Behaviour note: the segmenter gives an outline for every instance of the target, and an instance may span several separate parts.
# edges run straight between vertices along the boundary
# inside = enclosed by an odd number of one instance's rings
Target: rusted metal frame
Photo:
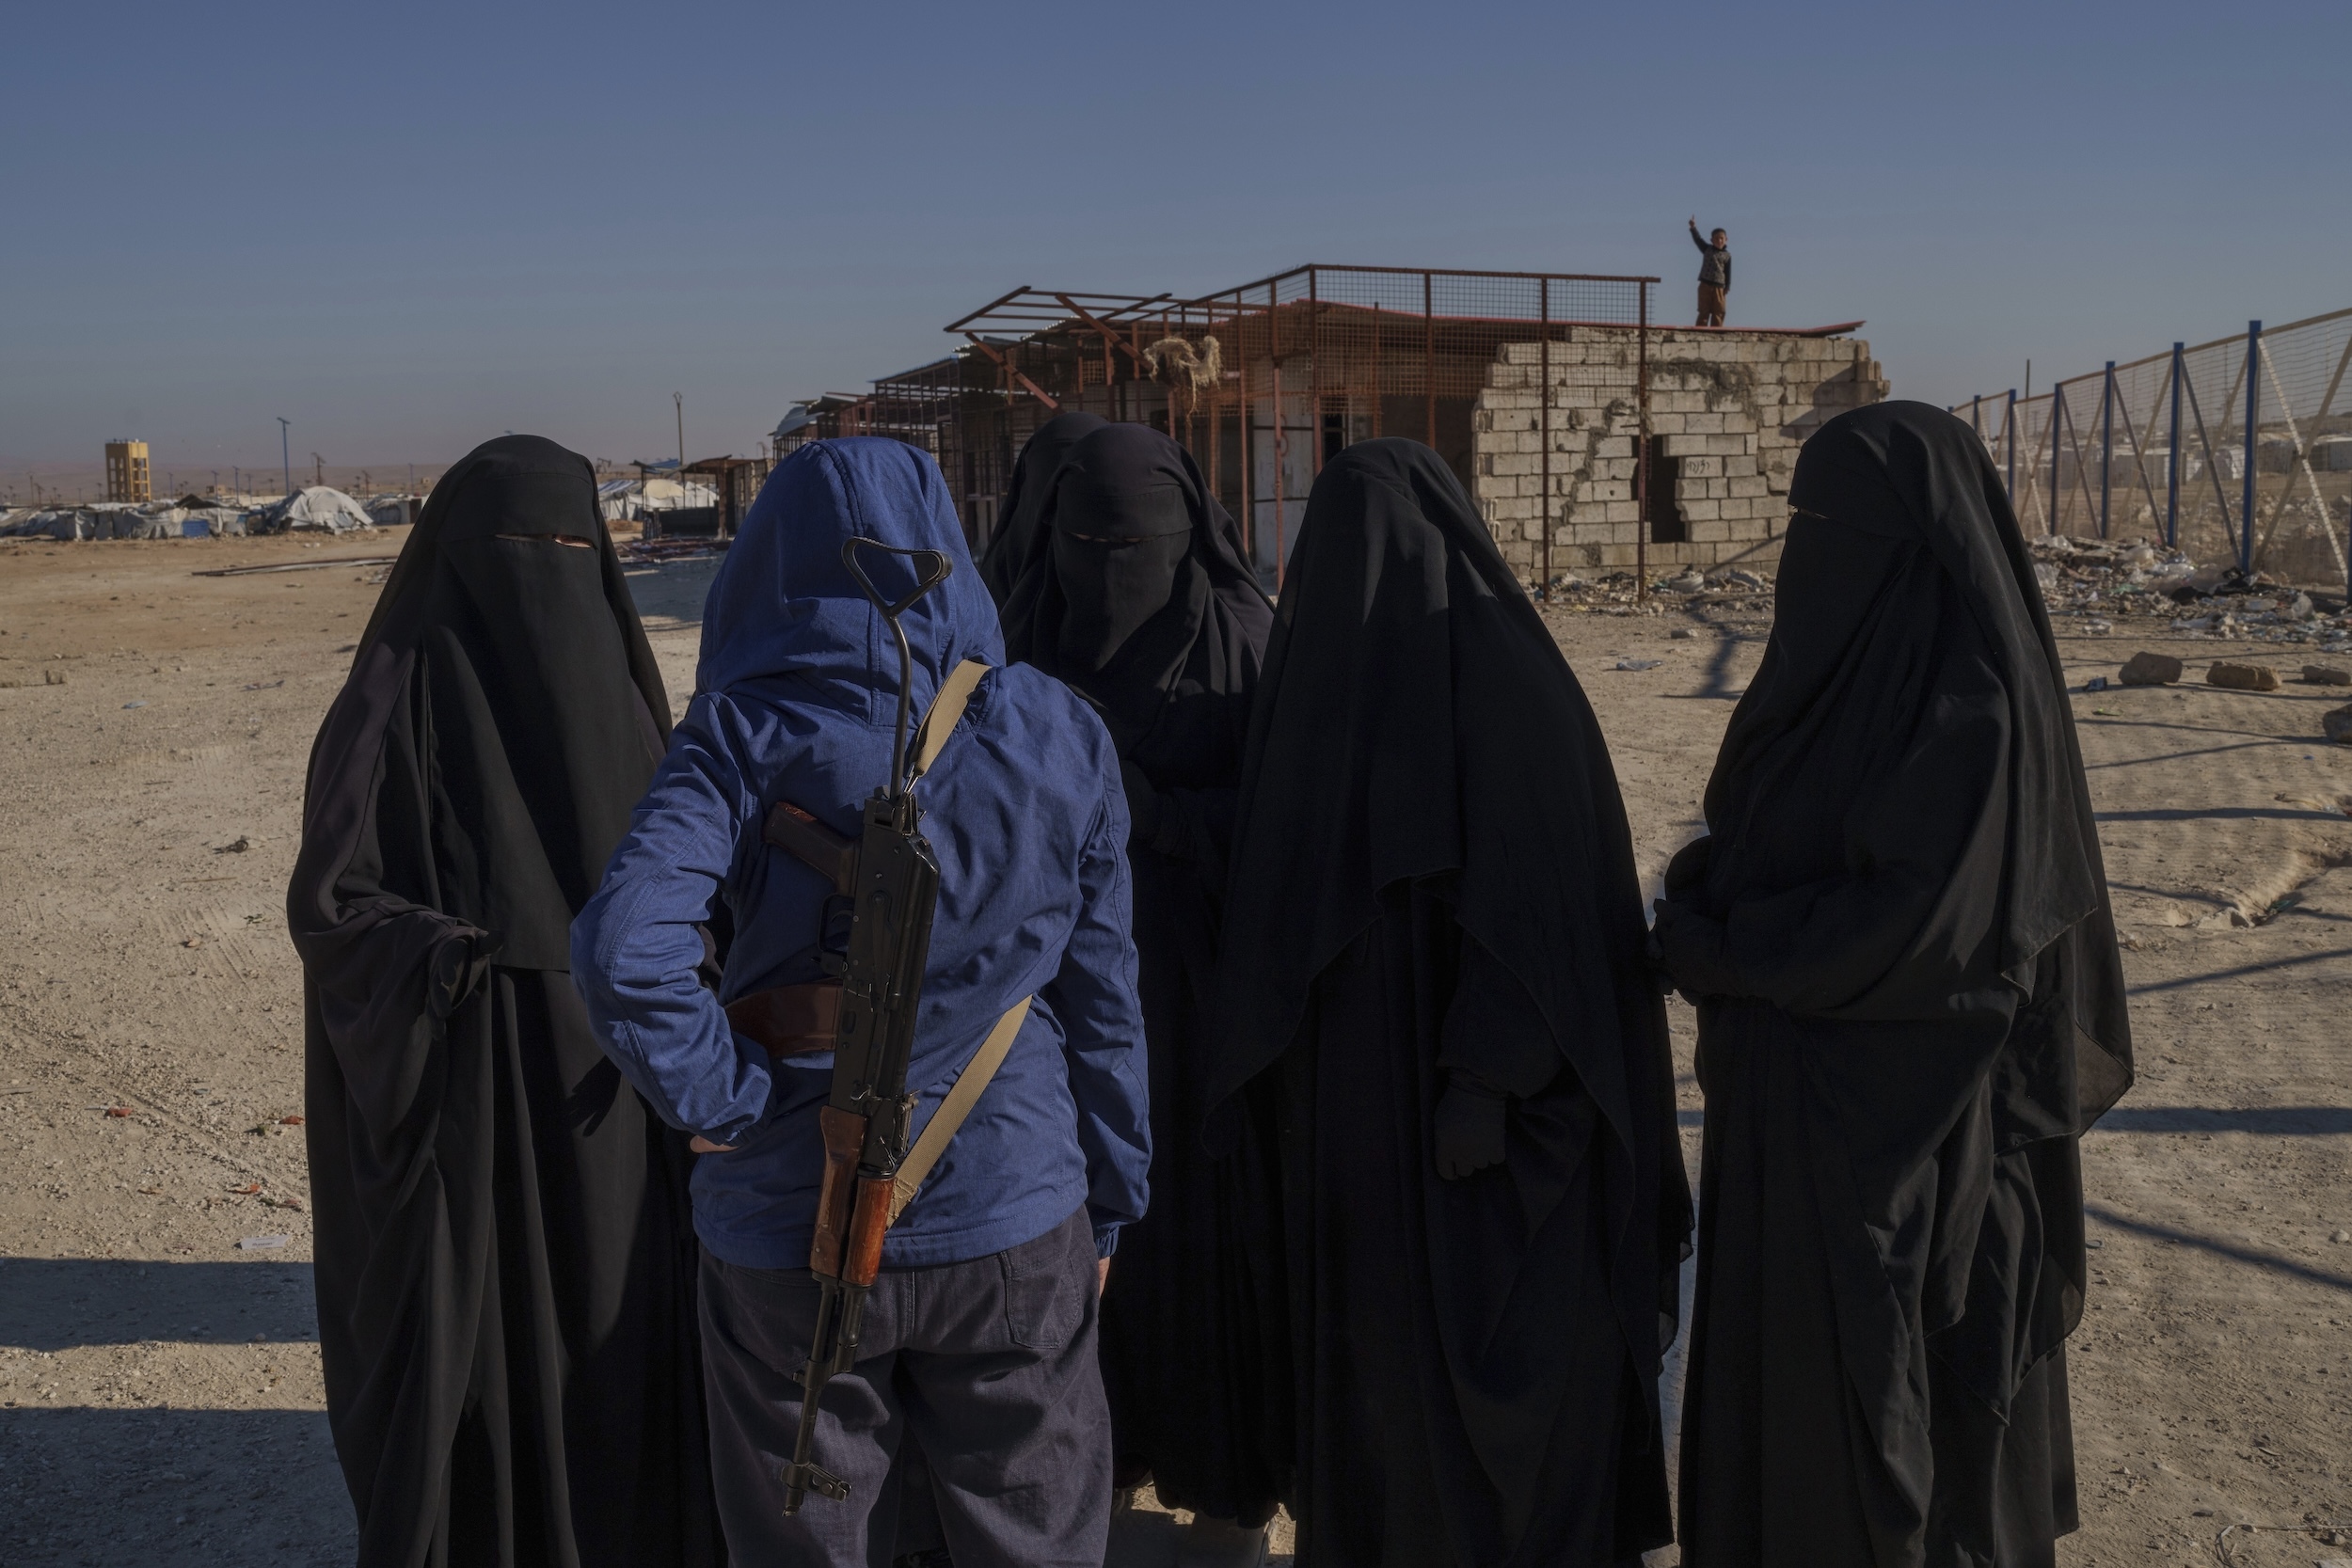
[[[1323,457],[1323,352],[1317,275],[1311,268],[1309,273],[1308,303],[1309,307],[1311,373],[1311,394],[1308,424],[1311,443],[1311,474],[1319,478]]]
[[[1372,390],[1372,434],[1375,440],[1384,436],[1384,402],[1385,398],[1383,329],[1380,318],[1380,308],[1375,302],[1373,306],[1373,353],[1369,375]]]
[[[1239,477],[1245,552],[1253,575],[1257,570],[1254,552],[1255,520],[1254,434],[1251,421],[1248,361],[1242,325],[1243,300],[1236,290],[1232,319],[1237,369],[1238,444]]]
[[[1059,412],[1060,404],[1026,375],[1012,365],[1009,357],[993,345],[974,333],[964,334],[977,349],[993,360],[1013,380],[1049,409]]]
[[[1273,492],[1275,532],[1274,544],[1276,592],[1280,592],[1285,565],[1284,471],[1288,442],[1282,396],[1279,334],[1279,302],[1273,283],[1268,283],[1268,333],[1273,436]]]
[[[1151,297],[1081,291],[1045,291],[1025,284],[948,325],[945,329],[950,333],[962,332],[993,316],[1005,323],[1046,330],[1069,319],[1062,311],[1049,308],[1048,302],[1064,307],[1072,300],[1093,301],[1092,314],[1116,323],[1173,297],[1165,292]]]
[[[1502,278],[1549,278],[1556,281],[1611,283],[1653,284],[1661,281],[1656,276],[1562,274],[1470,269],[1436,269],[1397,266],[1308,262],[1261,278],[1249,280],[1228,292],[1236,293],[1274,284],[1314,271],[1342,273],[1348,272],[1412,277],[1435,273],[1452,277]]]
[[[1636,566],[1636,603],[1646,601],[1647,486],[1649,464],[1650,397],[1647,364],[1648,306],[1648,279],[1640,284],[1639,316],[1637,344],[1637,425],[1635,444]]]

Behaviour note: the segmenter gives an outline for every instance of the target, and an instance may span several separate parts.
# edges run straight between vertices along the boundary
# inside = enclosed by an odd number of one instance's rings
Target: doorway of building
[[[1680,544],[1688,542],[1689,532],[1677,494],[1679,463],[1666,453],[1662,441],[1653,439],[1647,445],[1647,468],[1645,477],[1644,521],[1652,544]]]

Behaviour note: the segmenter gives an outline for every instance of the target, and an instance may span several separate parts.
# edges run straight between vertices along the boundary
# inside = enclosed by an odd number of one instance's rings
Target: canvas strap
[[[914,1196],[1003,1063],[1027,1015],[1032,1000],[1025,997],[1003,1014],[961,1072],[923,1132],[909,1150],[896,1176],[888,1218],[894,1223]]]
[[[919,780],[934,762],[960,721],[979,681],[992,668],[979,660],[967,659],[960,663],[945,680],[925,713],[914,737],[914,762],[912,777]]]

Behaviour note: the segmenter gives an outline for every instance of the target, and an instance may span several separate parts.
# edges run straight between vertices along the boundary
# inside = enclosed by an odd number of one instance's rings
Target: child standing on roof
[[[1720,228],[1714,229],[1709,238],[1702,240],[1692,214],[1690,219],[1690,231],[1692,242],[1703,255],[1698,279],[1696,325],[1719,327],[1724,325],[1731,277],[1731,260],[1727,245],[1727,231]]]

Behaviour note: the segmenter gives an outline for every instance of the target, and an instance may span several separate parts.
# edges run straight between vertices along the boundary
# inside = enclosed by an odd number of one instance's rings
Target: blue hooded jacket
[[[817,1115],[830,1089],[831,1053],[777,1059],[731,1030],[722,1005],[754,990],[820,978],[818,929],[827,881],[760,836],[768,808],[781,798],[854,837],[863,802],[888,772],[899,675],[895,640],[839,560],[850,535],[947,553],[954,571],[902,617],[914,657],[913,713],[919,718],[946,673],[968,657],[994,666],[916,793],[943,876],[907,1083],[920,1097],[915,1133],[999,1016],[1026,995],[1037,999],[1007,1059],[885,1245],[884,1266],[928,1265],[980,1258],[1042,1235],[1085,1203],[1103,1256],[1144,1208],[1150,1150],[1144,1043],[1129,922],[1128,821],[1118,760],[1104,726],[1068,688],[1026,667],[1004,669],[995,605],[973,568],[931,458],[889,438],[814,442],[777,467],[744,521],[706,603],[696,694],[597,892],[572,926],[573,976],[607,1052],[667,1121],[734,1149],[701,1157],[691,1181],[697,1231],[713,1255],[741,1267],[805,1268],[822,1159]],[[733,916],[734,936],[717,995],[697,981],[703,923],[721,897]],[[885,596],[900,597],[914,581],[904,560],[869,552],[861,561]]]

